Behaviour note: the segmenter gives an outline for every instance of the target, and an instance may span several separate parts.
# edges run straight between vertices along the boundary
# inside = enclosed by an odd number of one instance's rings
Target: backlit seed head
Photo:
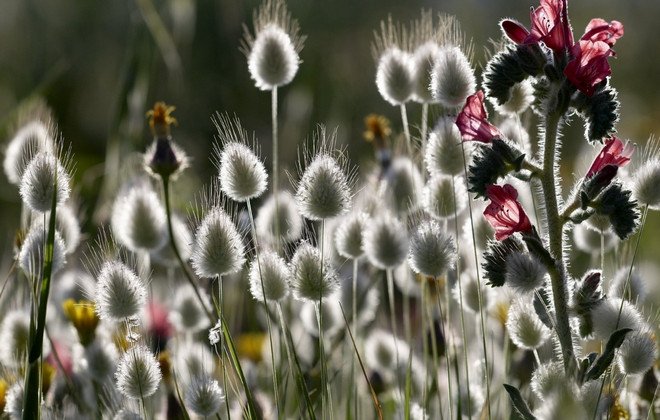
[[[255,258],[251,263],[249,271],[250,291],[256,301],[263,302],[264,298],[268,301],[279,301],[283,299],[288,295],[289,289],[288,282],[290,278],[291,274],[285,261],[274,252],[270,251],[261,251],[259,257],[259,264]]]
[[[32,278],[39,279],[43,276],[44,260],[44,250],[48,233],[42,221],[36,221],[31,227],[21,246],[18,257],[19,266],[26,274]],[[55,274],[63,268],[66,263],[66,246],[59,232],[56,230],[54,235],[53,252],[51,274]]]
[[[339,255],[345,258],[352,259],[356,259],[364,255],[363,244],[363,235],[368,219],[368,215],[363,212],[354,212],[343,219],[338,225],[335,231],[335,246]]]
[[[297,21],[291,17],[283,0],[266,0],[253,15],[254,36],[244,25],[245,31],[241,49],[248,59],[248,67],[251,77],[260,90],[270,90],[290,83],[296,75],[300,63],[299,54],[302,49],[305,37],[300,35]]]
[[[610,285],[608,293],[608,296],[622,298],[627,301],[635,304],[639,304],[643,303],[647,295],[647,288],[642,278],[637,270],[630,271],[630,267],[623,267],[616,272]]]
[[[16,310],[5,313],[4,318],[0,327],[0,361],[2,365],[11,368],[17,368],[21,366],[28,351],[29,333],[29,314],[25,311]]]
[[[68,205],[58,206],[56,213],[56,225],[57,231],[61,233],[62,238],[66,246],[66,253],[69,254],[73,253],[79,245],[81,238],[81,232],[79,219],[72,208]]]
[[[649,327],[645,326],[639,330],[628,333],[618,351],[618,361],[621,368],[624,373],[630,375],[642,374],[648,370],[654,365],[657,355],[657,346],[654,333]]]
[[[337,160],[326,152],[321,152],[314,157],[305,170],[298,184],[295,197],[298,208],[301,214],[309,220],[320,220],[338,216],[348,211],[351,203],[351,195],[348,177]]]
[[[221,207],[213,207],[203,219],[195,235],[191,259],[193,268],[199,277],[208,278],[234,273],[241,269],[245,261],[245,253],[244,244],[241,236],[238,232],[234,223],[227,213]]]
[[[136,275],[134,271],[124,264],[118,261],[108,261],[103,264],[97,278],[97,288],[94,295],[96,311],[101,319],[105,319],[113,321],[120,321],[137,316],[145,304],[146,300],[146,289],[141,279]]]
[[[379,92],[383,98],[393,106],[398,106],[403,104],[411,99],[416,87],[416,82],[414,78],[414,74],[413,59],[410,53],[397,48],[391,48],[384,52],[380,57],[377,64],[376,83]]]
[[[145,181],[124,189],[117,198],[113,206],[111,221],[113,234],[117,241],[132,251],[153,251],[162,247],[168,238],[166,212],[157,194]]]
[[[436,41],[428,41],[417,47],[414,52],[412,57],[414,89],[413,100],[420,103],[430,103],[434,102],[432,91],[430,90],[432,71],[436,60],[440,52],[440,47]]]
[[[488,97],[496,110],[501,114],[507,116],[512,116],[520,114],[527,110],[534,100],[534,89],[530,80],[526,79],[521,82],[514,84],[510,89],[510,95],[508,100],[504,104],[499,105],[498,100],[492,97]]]
[[[541,365],[532,373],[531,386],[533,392],[541,401],[545,401],[557,392],[564,388],[568,382],[561,362],[550,362]]]
[[[434,221],[427,221],[420,224],[413,233],[410,240],[410,249],[408,257],[409,264],[414,272],[431,277],[436,278],[442,275],[448,270],[452,269],[455,263],[456,255],[456,249],[454,245],[454,240],[442,230],[438,222]]]
[[[154,355],[143,345],[136,345],[126,351],[122,356],[119,362],[115,376],[117,388],[126,397],[130,399],[142,399],[150,396],[154,394],[159,386],[162,376],[158,363]]]
[[[114,375],[117,364],[118,354],[114,344],[98,336],[93,343],[83,348],[82,359],[85,363],[86,370],[94,380],[103,383]]]
[[[581,251],[594,255],[600,255],[601,249],[601,236],[603,236],[604,252],[607,252],[613,249],[616,245],[618,241],[616,235],[609,230],[599,231],[589,227],[587,223],[576,225],[573,232],[575,245]],[[589,219],[591,219],[598,216],[596,214]],[[609,227],[609,221],[607,221]]]
[[[421,189],[424,184],[423,178],[416,164],[406,157],[399,157],[392,160],[391,164],[385,173],[384,186],[389,203],[396,213],[400,215],[416,209],[421,199]]]
[[[4,170],[10,182],[15,185],[20,185],[25,170],[27,166],[38,153],[54,154],[55,148],[55,143],[48,127],[42,122],[38,120],[31,120],[24,125],[17,131],[9,142],[5,153],[4,166]]]
[[[542,287],[545,281],[546,270],[542,264],[534,257],[528,254],[520,252],[512,252],[506,259],[506,265],[505,284],[512,288],[516,293],[523,294],[533,293],[537,288]]]
[[[286,242],[292,242],[298,240],[302,236],[303,228],[303,220],[299,212],[293,196],[288,191],[279,191],[276,201],[274,196],[269,196],[263,204],[259,207],[255,222],[258,235],[269,243],[273,243],[279,240]],[[279,227],[279,238],[276,234],[276,223]]]
[[[652,210],[660,210],[660,158],[656,157],[652,157],[638,168],[635,173],[633,179],[633,195],[642,207],[646,205]]]
[[[196,333],[209,327],[209,320],[203,308],[200,304],[192,288],[188,285],[182,285],[177,290],[175,294],[172,310],[169,315],[169,319],[178,332],[189,332]],[[202,294],[203,300],[206,295]],[[209,307],[208,302],[204,302]]]
[[[594,333],[599,339],[608,340],[612,333],[619,329],[628,328],[635,330],[639,329],[643,324],[641,315],[637,309],[630,303],[624,300],[623,306],[620,298],[608,298],[601,301],[591,312],[591,317],[593,324]]]
[[[294,298],[304,301],[319,302],[321,298],[325,299],[333,295],[339,288],[339,282],[335,271],[330,265],[325,257],[321,260],[321,254],[320,250],[303,241],[296,250],[290,262],[291,280],[291,290]]]
[[[7,414],[10,420],[14,420],[23,419],[24,392],[25,393],[23,380],[21,379],[14,383],[8,390],[4,398],[5,400],[4,413]]]
[[[320,308],[322,315],[322,322],[324,337],[331,337],[346,327],[343,319],[338,301],[331,299],[328,300],[324,300]],[[315,308],[316,304],[307,300],[300,310],[300,317],[303,328],[313,336],[318,337],[319,333],[317,313]]]
[[[177,342],[172,350],[174,369],[177,376],[183,384],[190,384],[197,377],[208,376],[212,376],[216,366],[215,362],[216,358],[208,346],[188,340]]]
[[[528,131],[517,118],[508,118],[498,125],[498,128],[504,137],[520,148],[527,156],[532,157],[533,155]]]
[[[430,215],[439,219],[443,219],[452,218],[461,214],[467,206],[467,201],[468,195],[465,185],[461,179],[454,179],[450,176],[439,174],[434,174],[428,181],[424,187],[422,199],[424,208]]]
[[[538,348],[545,343],[552,333],[541,321],[534,311],[533,305],[519,298],[510,306],[506,323],[506,327],[512,340],[515,345],[521,348],[530,350]]]
[[[395,337],[391,333],[378,329],[371,332],[365,341],[364,346],[364,361],[370,368],[387,373],[396,371],[397,363],[396,355],[398,348],[399,359],[399,363],[408,363],[402,361],[406,360],[409,353],[409,347],[406,342]]]
[[[56,205],[61,205],[67,200],[70,194],[70,178],[67,172],[55,155],[45,152],[40,152],[27,164],[20,183],[20,194],[25,205],[34,211],[43,213],[48,211],[52,208],[53,195],[56,195]]]
[[[406,228],[400,220],[389,214],[383,214],[369,221],[364,231],[363,242],[364,251],[371,264],[381,269],[394,269],[404,262],[407,256],[409,248],[409,241]]]
[[[438,173],[455,176],[464,173],[463,149],[461,135],[452,117],[441,117],[437,122],[433,130],[429,135],[424,158],[427,171],[432,175]]]
[[[205,417],[212,416],[218,413],[225,399],[225,395],[223,391],[220,387],[217,380],[207,377],[197,377],[189,384],[185,397],[185,402],[190,411],[199,416]]]
[[[472,68],[468,59],[461,49],[455,46],[445,46],[440,50],[434,65],[431,80],[431,90],[433,93],[434,99],[447,108],[457,108],[463,106],[467,97],[475,92],[476,88],[476,79]]]

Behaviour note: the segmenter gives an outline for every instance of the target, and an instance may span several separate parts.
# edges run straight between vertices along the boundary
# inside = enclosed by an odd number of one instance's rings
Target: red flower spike
[[[603,41],[596,41],[596,42],[581,40],[573,46],[572,52],[573,58],[564,69],[564,73],[570,82],[578,89],[588,96],[592,96],[596,86],[612,73],[607,58],[614,54],[609,45]]]
[[[585,177],[590,178],[602,170],[606,165],[613,165],[618,167],[622,167],[628,164],[635,149],[634,144],[626,142],[625,147],[621,140],[614,136],[607,140],[606,141],[605,146],[594,160]]]
[[[484,211],[484,216],[488,222],[495,230],[495,238],[499,241],[505,240],[515,232],[528,232],[532,230],[532,226],[527,215],[521,205],[517,200],[518,194],[516,189],[508,183],[503,186],[495,185],[489,185],[486,191],[487,195],[491,202]]]
[[[568,21],[563,19],[565,15],[562,0],[541,0],[540,6],[530,12],[530,16],[532,24],[530,34],[524,43],[527,44],[542,42],[549,48],[555,52],[562,52],[568,48],[572,43],[572,39],[567,39],[567,37],[572,38],[572,33]]]
[[[598,41],[602,41],[606,43],[611,47],[616,43],[616,41],[624,35],[624,26],[618,21],[614,20],[610,23],[600,18],[595,18],[590,21],[585,30],[585,34],[581,38],[581,40],[594,42]]]
[[[522,44],[527,38],[530,34],[528,30],[519,22],[511,19],[506,19],[501,21],[500,25],[505,35],[512,41],[516,44]]]
[[[463,141],[477,141],[485,143],[490,143],[493,138],[501,138],[502,135],[498,129],[488,122],[486,110],[484,106],[484,92],[480,90],[468,97],[465,105],[459,114],[456,120],[456,125],[461,133]]]

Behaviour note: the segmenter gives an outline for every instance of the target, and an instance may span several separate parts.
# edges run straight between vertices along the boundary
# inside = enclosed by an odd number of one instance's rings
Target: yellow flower
[[[44,395],[46,395],[52,383],[57,371],[54,366],[47,362],[42,362],[42,391]]]
[[[154,136],[163,137],[168,137],[170,134],[170,125],[177,124],[177,120],[170,114],[177,108],[174,106],[168,105],[164,102],[160,101],[155,103],[153,109],[148,111],[146,115],[149,119],[149,125]]]
[[[266,335],[263,333],[244,333],[237,337],[236,345],[239,356],[247,358],[257,363],[262,360],[262,350],[263,344],[266,339]]]
[[[365,122],[366,130],[364,134],[365,139],[369,142],[376,142],[379,146],[391,133],[390,123],[387,118],[381,115],[375,114],[370,114],[365,118]]]
[[[95,330],[99,322],[99,319],[95,311],[94,305],[92,302],[83,300],[76,303],[73,299],[67,299],[63,304],[64,312],[75,328],[78,334],[80,341],[83,346],[87,346],[93,342],[95,335]]]
[[[4,413],[4,409],[6,404],[6,394],[9,387],[8,383],[3,379],[0,379],[0,413]]]

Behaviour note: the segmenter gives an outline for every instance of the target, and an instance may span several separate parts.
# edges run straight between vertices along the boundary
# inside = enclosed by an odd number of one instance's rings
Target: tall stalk
[[[279,150],[278,127],[278,102],[277,87],[275,86],[272,90],[271,112],[272,114],[272,157],[273,161],[272,166],[272,177],[273,195],[275,206],[275,224],[274,229],[276,245],[276,250],[280,251],[280,230],[279,207],[279,199],[278,195],[279,191]]]

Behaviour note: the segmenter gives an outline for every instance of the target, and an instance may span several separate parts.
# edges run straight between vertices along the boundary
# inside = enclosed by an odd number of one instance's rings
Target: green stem
[[[358,259],[354,257],[353,262],[352,294],[352,315],[353,331],[358,335],[357,322],[357,287],[358,265]],[[354,383],[352,380],[351,385],[354,401],[354,415],[356,420],[358,419],[358,392],[356,384],[357,380],[355,369],[356,358],[354,357],[351,364],[351,378],[354,378]]]

